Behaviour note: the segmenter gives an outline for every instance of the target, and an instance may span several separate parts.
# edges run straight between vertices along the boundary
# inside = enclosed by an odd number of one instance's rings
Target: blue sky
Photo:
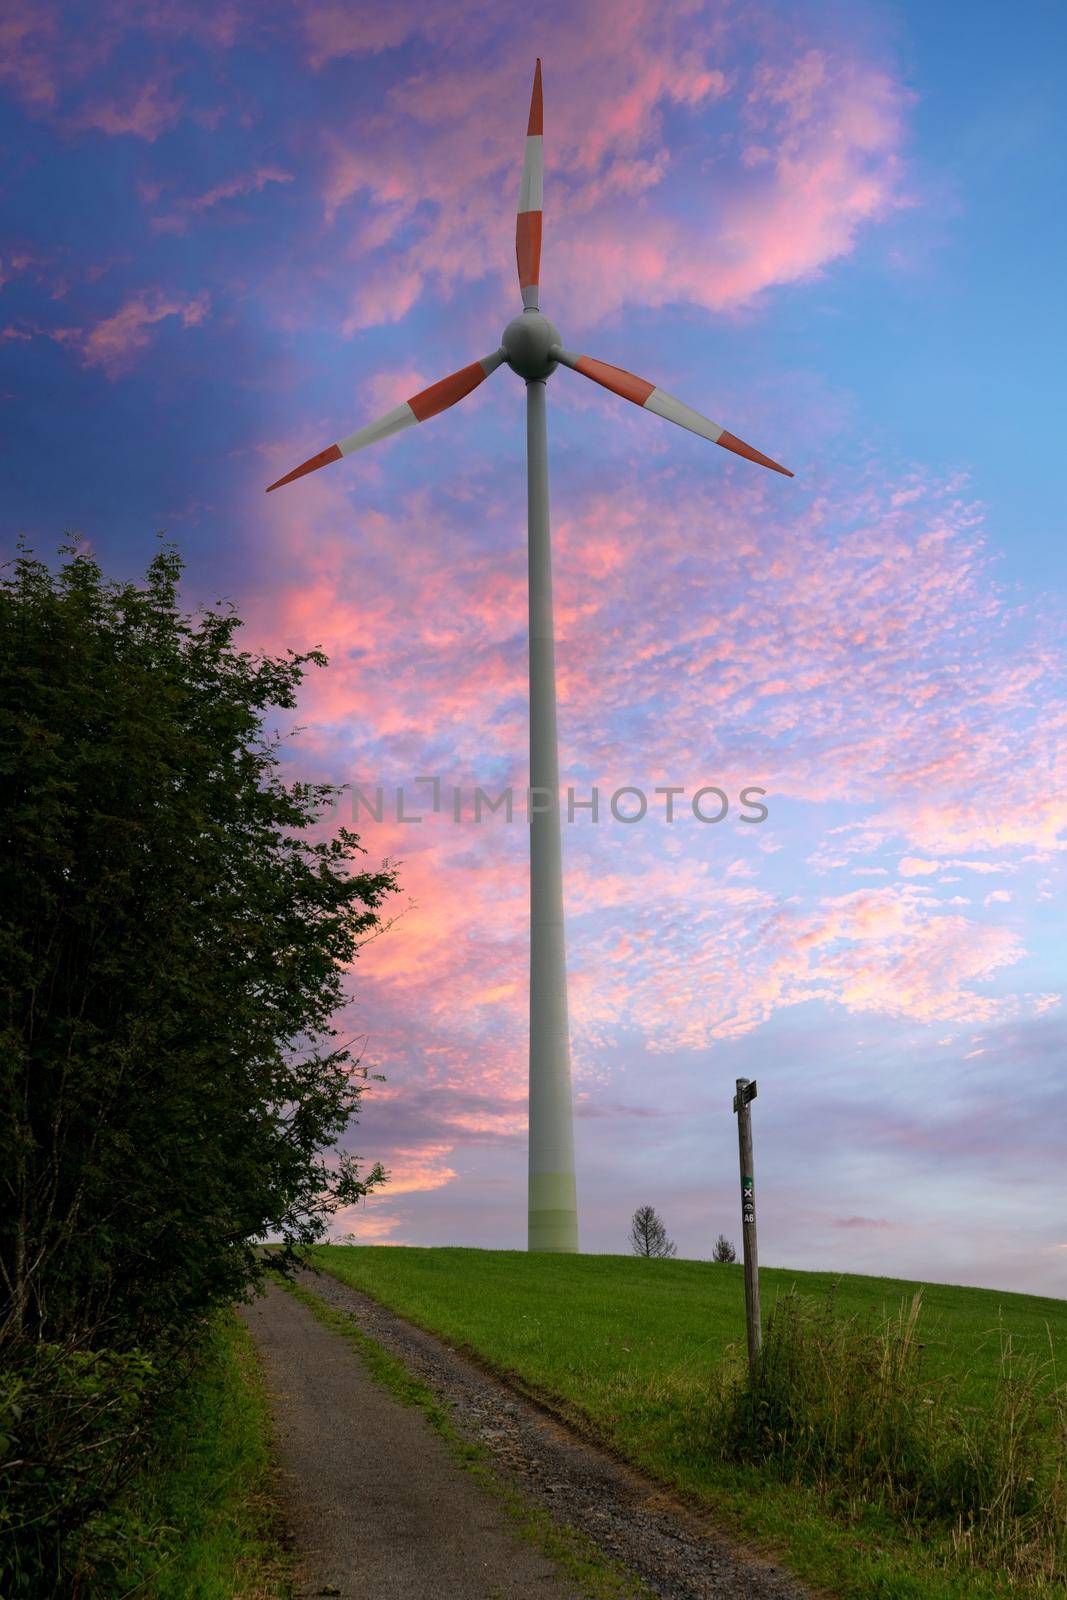
[[[507,370],[426,426],[264,499],[263,487],[307,456],[493,347],[516,306],[512,222],[534,54],[545,58],[545,306],[571,346],[658,382],[797,472],[773,478],[561,371],[549,386],[564,784],[766,786],[768,822],[573,826],[565,838],[582,1236],[586,1249],[623,1249],[633,1204],[656,1203],[686,1255],[737,1229],[732,1079],[757,1075],[762,1247],[765,1260],[1062,1292],[1063,958],[1064,709],[1062,396],[1065,133],[1060,80],[1067,22],[1060,7],[684,3],[590,0],[541,8],[536,35],[505,6],[150,4],[9,7],[0,54],[0,340],[5,546],[23,533],[44,553],[77,529],[116,576],[143,570],[162,527],[186,555],[188,599],[233,598],[254,648],[324,646],[332,665],[308,685],[293,773],[395,786],[432,771],[449,783],[526,781],[522,389]],[[366,826],[369,851],[401,857],[406,913],[357,963],[351,1019],[388,1083],[369,1100],[357,1144],[393,1170],[390,1189],[343,1225],[372,1240],[522,1246],[524,1225],[525,831],[433,820]]]

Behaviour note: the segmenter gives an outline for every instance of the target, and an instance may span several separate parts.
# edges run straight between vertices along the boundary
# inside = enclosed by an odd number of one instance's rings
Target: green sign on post
[[[757,1094],[756,1082],[742,1078],[737,1080],[733,1108],[738,1118],[743,1252],[747,1340],[750,1369],[754,1378],[758,1369],[761,1346],[761,1328],[759,1294],[757,1240],[754,1192],[754,1172],[750,1104]]]

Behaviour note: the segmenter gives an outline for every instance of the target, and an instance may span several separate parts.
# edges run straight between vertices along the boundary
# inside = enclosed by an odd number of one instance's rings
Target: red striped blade
[[[268,487],[268,493],[303,476],[440,413],[455,405],[485,380],[502,363],[503,355],[499,350],[429,386],[360,430],[313,456]]]

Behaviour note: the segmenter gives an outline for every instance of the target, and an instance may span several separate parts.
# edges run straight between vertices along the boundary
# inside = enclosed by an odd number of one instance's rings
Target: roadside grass
[[[289,1600],[288,1566],[274,1524],[269,1404],[250,1335],[235,1314],[227,1311],[213,1320],[189,1374],[161,1418],[148,1462],[95,1537],[114,1552],[89,1593],[131,1600]]]
[[[453,1425],[448,1407],[440,1403],[425,1384],[408,1370],[404,1363],[363,1331],[354,1317],[330,1305],[299,1283],[283,1280],[283,1287],[304,1305],[326,1327],[348,1341],[361,1356],[371,1376],[403,1404],[420,1408],[434,1431],[441,1437],[459,1464],[498,1501],[522,1538],[535,1545],[593,1600],[652,1600],[647,1588],[618,1565],[605,1558],[595,1545],[577,1530],[558,1526],[543,1509],[530,1505],[521,1494],[499,1478],[493,1470],[489,1454],[480,1444],[464,1439]]]
[[[1004,1481],[1023,1511],[1036,1498],[1063,1505],[1063,1371],[1067,1354],[1067,1305],[1053,1299],[888,1279],[760,1269],[765,1329],[777,1297],[779,1338],[803,1364],[806,1410],[786,1417],[786,1447],[772,1425],[744,1436],[744,1326],[742,1268],[711,1263],[443,1249],[325,1246],[314,1251],[317,1265],[483,1360],[658,1478],[711,1507],[746,1539],[783,1558],[798,1575],[851,1600],[999,1600],[1004,1597],[1064,1595],[1045,1536],[1027,1546],[1036,1522],[1005,1516]],[[898,1456],[888,1472],[852,1470],[843,1450],[818,1455],[810,1441],[843,1415],[838,1397],[848,1390],[853,1417],[863,1414],[864,1378],[880,1338],[883,1357],[894,1360],[905,1315],[920,1288],[922,1310],[888,1400],[944,1467],[948,1435],[957,1446],[958,1500],[987,1495],[986,1516],[953,1520],[925,1503],[930,1477],[897,1482]],[[841,1360],[853,1363],[849,1383],[839,1381]],[[985,1525],[1000,1518],[998,1538],[985,1537]]]

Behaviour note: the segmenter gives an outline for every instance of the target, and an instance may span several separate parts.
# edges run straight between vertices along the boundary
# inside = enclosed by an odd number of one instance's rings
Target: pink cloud
[[[131,135],[151,143],[175,125],[182,114],[183,101],[172,94],[165,82],[151,79],[142,83],[130,97],[96,102],[84,108],[78,115],[76,121],[79,127],[95,130],[110,136]]]
[[[40,269],[45,265],[44,259],[34,251],[23,247],[7,247],[0,256],[0,291],[8,283],[25,273],[40,273]]]
[[[390,1199],[403,1194],[433,1191],[452,1181],[458,1174],[444,1162],[452,1152],[452,1145],[436,1144],[416,1148],[394,1147],[386,1150],[382,1159],[390,1175],[386,1193]]]
[[[185,231],[193,220],[229,200],[260,192],[270,184],[288,184],[294,181],[291,173],[273,165],[262,165],[251,171],[223,181],[201,194],[176,201],[168,212],[151,218],[152,231],[164,233],[180,233]],[[150,203],[158,198],[158,192],[149,188],[144,196]]]
[[[688,888],[671,897],[663,893],[652,868],[634,888],[629,903],[651,935],[629,950],[607,935],[595,943],[596,984],[577,1005],[580,1023],[640,1019],[652,1051],[705,1047],[710,1040],[740,1038],[781,1009],[815,1000],[836,1004],[851,1013],[912,1018],[918,1022],[989,1021],[1016,1013],[1016,1000],[981,992],[990,977],[1019,959],[1024,949],[1015,933],[968,922],[907,891],[883,889],[827,898],[808,912],[778,908],[764,895],[762,916],[757,899],[735,910],[724,904],[716,881],[688,876]],[[687,942],[685,961],[668,960],[669,942],[654,931],[662,926],[699,929],[699,939]]]
[[[1010,619],[998,621],[993,592],[982,580],[971,511],[930,486],[923,501],[879,511],[863,496],[834,510],[842,530],[829,545],[820,531],[831,510],[801,511],[786,543],[766,511],[763,486],[734,477],[709,490],[676,480],[668,497],[647,481],[560,511],[556,528],[561,715],[573,746],[601,783],[633,780],[629,749],[618,740],[615,717],[642,700],[659,707],[641,738],[645,774],[706,771],[710,719],[727,778],[767,783],[774,792],[811,800],[879,803],[863,829],[837,834],[835,860],[848,863],[895,837],[925,843],[936,820],[940,861],[982,872],[1003,871],[1004,863],[959,857],[980,804],[970,796],[1000,790],[999,805],[984,813],[984,829],[1040,852],[1065,824],[1058,786],[1024,803],[1035,767],[1057,759],[1056,660],[1042,645],[1030,646],[1033,674],[1024,690],[997,649],[974,650],[972,617],[980,615],[987,642],[1001,631],[1009,656]],[[337,659],[359,644],[359,672],[336,667],[315,693],[330,721],[373,711],[377,735],[407,738],[428,724],[447,732],[459,770],[481,752],[517,771],[522,759],[525,581],[521,544],[510,540],[505,553],[482,532],[514,518],[514,506],[496,483],[480,477],[473,520],[464,494],[451,514],[418,491],[401,491],[394,514],[360,513],[358,582],[347,538],[332,532],[347,516],[347,482],[338,471],[308,481],[298,524],[280,500],[270,503],[282,539],[300,551],[301,580],[286,593],[287,627],[315,618],[317,640]],[[414,390],[425,375],[412,368],[370,379],[368,416]],[[910,852],[899,858],[903,876],[932,876],[938,860]],[[640,556],[650,526],[656,529],[657,582],[650,586]],[[277,452],[281,467],[325,442],[311,434]],[[696,560],[702,572],[698,589],[686,591]],[[703,607],[700,593],[717,595],[714,608]]]
[[[369,12],[364,8],[355,9],[336,0],[313,0],[302,6],[300,12],[307,39],[310,64],[317,69],[332,60],[349,55],[372,55],[399,46],[416,33],[435,38],[447,31],[445,13],[406,0]]]
[[[125,29],[147,32],[163,41],[190,37],[202,46],[208,44],[223,50],[233,47],[241,33],[260,26],[257,14],[240,0],[186,0],[179,8],[169,0],[111,0],[110,12],[117,35]]]
[[[388,411],[422,390],[435,380],[430,378],[420,369],[407,366],[377,373],[371,376],[360,388],[359,404],[369,418],[373,418]]]
[[[49,0],[9,0],[0,16],[0,83],[7,83],[32,115],[58,120],[71,129],[93,128],[112,136],[132,135],[151,143],[178,120],[183,106],[166,85],[169,80],[167,46],[176,38],[193,37],[199,45],[225,49],[234,43],[241,28],[249,26],[250,12],[237,0],[217,0],[209,5],[190,0],[178,7],[161,0],[114,0],[85,14],[85,25]],[[89,81],[95,88],[105,68],[130,34],[157,41],[165,73],[118,94],[92,94],[87,104],[68,113],[61,111],[62,102]],[[199,112],[198,119],[211,121],[211,114]]]
[[[399,1217],[381,1209],[387,1191],[375,1192],[371,1199],[337,1213],[333,1221],[330,1242],[334,1243],[383,1244],[402,1245],[409,1242],[402,1237],[395,1237],[397,1231],[403,1224]]]
[[[75,349],[84,367],[100,367],[111,380],[121,376],[151,342],[151,330],[159,323],[171,317],[179,317],[183,327],[198,326],[210,311],[210,300],[206,290],[194,297],[190,296],[142,293],[132,297],[118,311],[87,329],[70,328],[53,330],[49,334],[55,341]]]
[[[623,856],[617,827],[566,830],[576,1072],[588,1085],[595,1053],[627,1029],[638,1029],[652,1054],[740,1038],[787,1008],[816,1002],[852,1015],[981,1026],[1022,1013],[1010,976],[1026,952],[1022,934],[970,917],[960,896],[943,901],[939,863],[1005,870],[1045,840],[1046,819],[1022,802],[1032,774],[1055,752],[1058,657],[1038,631],[1027,643],[983,564],[977,513],[950,485],[865,485],[798,505],[785,538],[766,484],[737,470],[714,478],[673,470],[668,484],[654,471],[560,504],[555,528],[563,782],[580,761],[582,795],[628,783],[765,783],[774,809],[790,803],[864,809],[862,823],[835,823],[825,836],[832,870],[854,864],[886,881],[817,897],[769,836],[681,824],[629,831]],[[298,504],[270,498],[273,584],[252,617],[256,637],[323,644],[334,665],[309,681],[301,715],[305,758],[323,772],[385,787],[386,821],[357,823],[372,854],[395,856],[415,908],[360,958],[360,995],[374,1021],[373,1052],[384,1069],[401,1060],[405,1084],[442,1085],[483,1097],[462,1128],[452,1112],[440,1131],[454,1141],[509,1136],[522,1127],[525,1062],[526,860],[523,828],[470,821],[473,782],[525,784],[525,566],[520,513],[496,474],[453,468],[444,493],[409,487],[398,448],[350,469],[315,475]],[[966,804],[992,784],[1025,838],[991,861],[961,854]],[[364,385],[369,415],[419,386],[422,372],[385,370]],[[438,769],[448,751],[442,814],[409,780]],[[941,818],[937,859],[919,854],[934,789]],[[425,820],[408,828],[393,816],[393,783]],[[461,784],[467,821],[457,828],[449,816],[449,782]],[[284,466],[323,443],[310,437],[278,448]],[[880,849],[900,864],[901,883],[867,862]]]
[[[11,0],[0,16],[0,82],[10,85],[31,110],[38,112],[47,111],[54,105],[57,91],[54,51],[59,32],[58,21],[54,10],[46,5],[31,4],[28,0]]]
[[[590,0],[543,24],[540,47],[546,63],[546,283],[551,283],[553,304],[583,323],[609,316],[627,302],[650,306],[682,301],[720,312],[744,305],[771,287],[811,276],[853,248],[858,230],[900,204],[903,119],[909,97],[887,67],[785,30],[772,45],[770,33],[712,9],[680,18],[641,0],[623,7]],[[389,88],[385,106],[362,110],[353,128],[330,134],[325,209],[365,268],[346,326],[350,330],[404,316],[430,283],[448,288],[491,272],[511,290],[511,192],[517,183],[521,123],[529,92],[530,64],[511,38],[496,58],[475,3],[454,19],[478,47],[478,60],[438,56],[433,67]],[[310,5],[302,13],[314,67],[343,54],[368,54],[418,33],[432,38],[441,18],[404,6],[364,32],[338,7]],[[664,118],[672,108],[693,119],[690,136],[672,162]],[[493,103],[484,94],[487,80],[500,90]],[[373,258],[388,247],[389,265]]]
[[[842,1229],[866,1229],[881,1230],[898,1228],[899,1224],[883,1218],[873,1218],[862,1216],[851,1216],[843,1218],[833,1218],[832,1226]]]

